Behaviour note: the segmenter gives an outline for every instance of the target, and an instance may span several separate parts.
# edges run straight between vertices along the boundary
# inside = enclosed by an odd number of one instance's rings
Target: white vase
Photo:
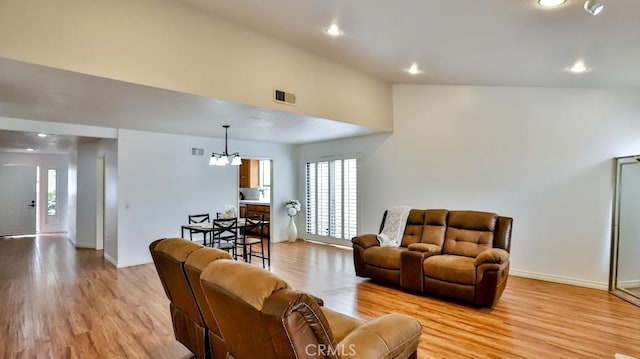
[[[287,238],[289,242],[295,242],[297,238],[297,228],[295,224],[294,217],[290,216],[290,221],[287,230]]]

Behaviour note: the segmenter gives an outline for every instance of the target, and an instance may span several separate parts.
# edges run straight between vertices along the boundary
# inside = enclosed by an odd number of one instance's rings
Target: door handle
[[[27,206],[31,207],[35,207],[35,200],[33,200],[30,202],[32,203]]]

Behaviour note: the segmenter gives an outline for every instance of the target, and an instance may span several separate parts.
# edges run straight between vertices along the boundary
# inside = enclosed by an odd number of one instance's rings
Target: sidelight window
[[[53,217],[57,215],[57,173],[56,169],[48,169],[47,174],[47,215]]]

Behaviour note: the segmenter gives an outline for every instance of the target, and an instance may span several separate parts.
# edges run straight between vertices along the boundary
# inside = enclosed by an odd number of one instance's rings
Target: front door
[[[36,234],[36,167],[24,166],[0,166],[0,235],[4,236],[9,235],[32,234]]]

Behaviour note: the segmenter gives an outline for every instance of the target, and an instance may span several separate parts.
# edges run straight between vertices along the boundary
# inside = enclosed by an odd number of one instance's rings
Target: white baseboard
[[[508,274],[515,276],[546,281],[577,286],[591,288],[601,290],[608,290],[608,283],[597,282],[561,276],[546,274],[514,269],[510,269]]]
[[[133,260],[125,262],[119,262],[105,252],[103,255],[105,260],[116,267],[118,269],[139,265],[151,263],[153,263],[151,259],[146,259],[148,258],[143,259]]]
[[[117,267],[117,261],[109,255],[107,253],[103,253],[104,259],[108,262],[116,267]]]
[[[148,258],[144,258],[146,259],[140,259],[123,262],[118,262],[115,266],[119,269],[123,268],[128,267],[153,263],[152,259]]]
[[[617,287],[620,288],[635,288],[640,287],[640,280],[630,280],[626,281],[618,281],[617,283]]]

